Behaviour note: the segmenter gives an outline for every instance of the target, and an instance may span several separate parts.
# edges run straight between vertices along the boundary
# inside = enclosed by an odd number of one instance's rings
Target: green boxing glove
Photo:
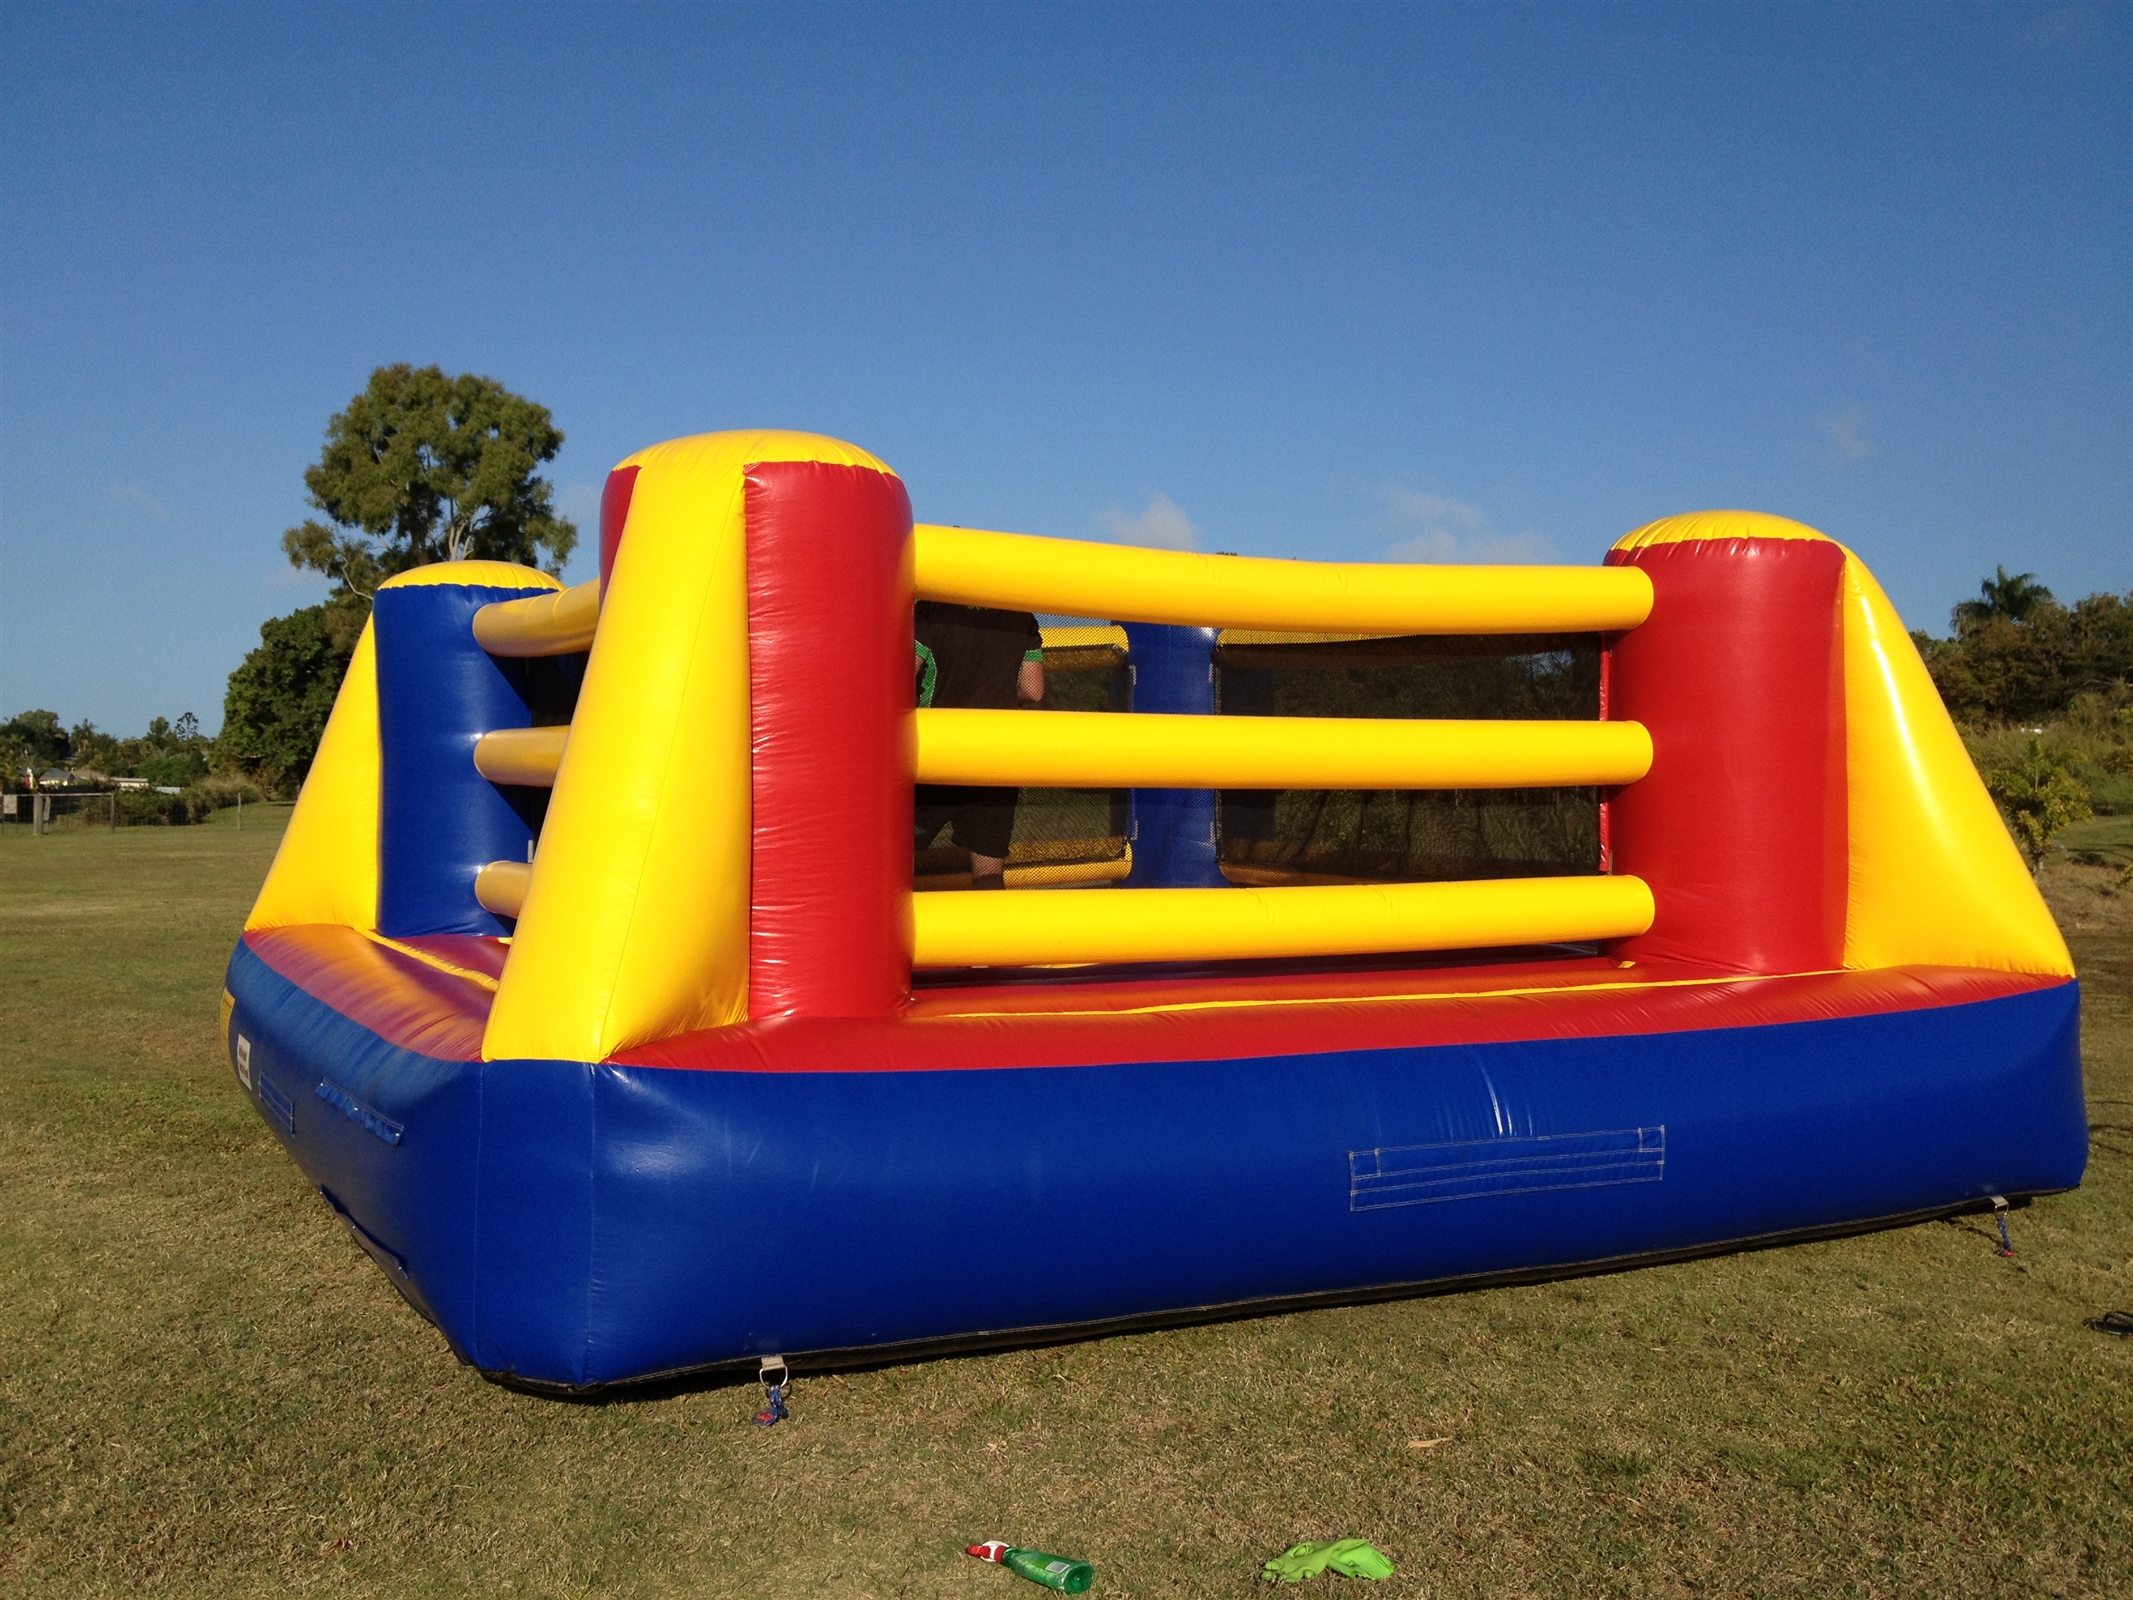
[[[1268,1560],[1264,1565],[1261,1576],[1264,1581],[1302,1582],[1328,1570],[1344,1576],[1373,1580],[1388,1578],[1395,1572],[1394,1564],[1365,1540],[1346,1539],[1324,1543],[1300,1543],[1291,1547],[1282,1556]]]

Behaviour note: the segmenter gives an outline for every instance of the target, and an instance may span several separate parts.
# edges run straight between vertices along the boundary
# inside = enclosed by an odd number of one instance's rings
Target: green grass
[[[1401,1564],[1385,1595],[2107,1595],[2133,1592],[2133,1346],[2083,1325],[2109,1306],[2133,1307],[2133,899],[2110,869],[2061,864],[2047,878],[2085,969],[2094,1156],[2085,1188],[2019,1213],[2010,1263],[1980,1218],[1606,1277],[800,1380],[789,1425],[751,1429],[755,1390],[727,1385],[587,1406],[512,1394],[459,1367],[310,1192],[235,1087],[214,1036],[221,967],[286,811],[248,808],[241,835],[226,811],[205,827],[0,837],[0,1593],[30,1595],[1014,1596],[1039,1592],[959,1554],[963,1543],[995,1535],[1094,1560],[1102,1597],[1244,1595],[1260,1559],[1295,1539],[1363,1535]],[[763,1271],[807,1270],[766,1246]]]
[[[2070,855],[2094,856],[2098,864],[2113,864],[2122,868],[2133,866],[2133,812],[2114,815],[2099,815],[2089,821],[2072,825],[2061,832],[2053,843]]]

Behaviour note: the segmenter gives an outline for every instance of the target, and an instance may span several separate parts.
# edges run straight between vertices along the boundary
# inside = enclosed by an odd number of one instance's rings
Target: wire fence
[[[214,800],[192,792],[154,788],[114,789],[99,790],[47,790],[0,794],[0,828],[20,828],[35,836],[100,828],[115,831],[118,827],[203,824],[216,808]],[[235,794],[236,827],[243,827],[243,794]]]

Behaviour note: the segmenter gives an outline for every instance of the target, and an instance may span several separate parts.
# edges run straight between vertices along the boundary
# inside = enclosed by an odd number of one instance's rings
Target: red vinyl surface
[[[897,1018],[779,1018],[690,1035],[620,1053],[617,1064],[728,1071],[952,1070],[1257,1057],[1278,1054],[1685,1031],[1775,1024],[1963,1004],[2050,986],[2065,980],[1967,969],[1909,968],[1751,978],[1667,965],[1625,971],[1596,958],[1546,958],[1476,966],[971,986],[929,992]],[[477,1060],[492,991],[481,982],[454,976],[342,926],[313,926],[254,931],[244,941],[272,970],[393,1044],[442,1059]],[[495,942],[467,939],[428,953],[451,961]]]
[[[813,461],[750,465],[746,485],[747,573],[752,733],[752,867],[749,955],[749,1016],[886,1017],[900,1011],[907,997],[913,781],[910,507],[900,479],[869,469]]]
[[[1666,1033],[1799,1022],[1969,1003],[2066,981],[1964,969],[1903,968],[1759,978],[1737,976],[1617,987],[1538,985],[1526,992],[1440,993],[1250,1001],[1169,1009],[917,1014],[889,1022],[856,1019],[784,1019],[682,1037],[616,1055],[617,1064],[734,1071],[954,1070],[1246,1058],[1389,1048]],[[1054,1004],[1071,1005],[1071,991],[1052,991]]]
[[[1627,554],[1654,582],[1651,618],[1615,641],[1609,671],[1610,716],[1644,723],[1655,744],[1651,773],[1612,795],[1607,819],[1614,871],[1639,876],[1651,885],[1657,913],[1651,930],[1614,948],[1625,958],[1693,961],[1739,972],[1786,973],[1833,967],[1842,957],[1848,863],[1841,633],[1837,609],[1844,550],[1825,541],[1742,539],[1652,545]]]
[[[477,974],[493,983],[499,981],[510,949],[508,941],[495,937],[459,934],[440,934],[408,937],[394,942],[442,966],[453,967]]]
[[[276,973],[392,1044],[439,1059],[478,1060],[494,989],[493,972],[500,972],[505,948],[500,941],[469,936],[432,936],[396,942],[448,964],[490,978],[487,983],[447,971],[342,925],[307,925],[252,931],[244,935],[244,944]]]
[[[636,465],[612,469],[603,487],[600,518],[599,555],[599,577],[604,593],[610,577],[623,535],[636,481],[640,470]]]

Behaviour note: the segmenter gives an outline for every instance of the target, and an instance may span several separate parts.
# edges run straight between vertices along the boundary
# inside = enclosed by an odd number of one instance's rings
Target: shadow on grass
[[[1749,1255],[1813,1242],[1863,1236],[1941,1221],[1973,1234],[1999,1251],[1998,1231],[1969,1220],[1998,1208],[1987,1198],[1873,1221],[1838,1224],[1722,1243],[1572,1265],[1484,1274],[1437,1282],[1327,1293],[1114,1319],[1098,1322],[777,1357],[794,1377],[856,1374],[927,1362],[973,1359],[1008,1351],[1071,1346],[1140,1333],[1246,1322],[1301,1312],[1469,1294],[1484,1290],[1618,1276],[1668,1264]],[[622,1407],[735,1388],[758,1381],[759,1357],[621,1383],[576,1387],[528,1381],[509,1374],[482,1373],[490,1382],[517,1393],[579,1405]],[[2029,1209],[2035,1195],[2007,1196],[2009,1212]]]

